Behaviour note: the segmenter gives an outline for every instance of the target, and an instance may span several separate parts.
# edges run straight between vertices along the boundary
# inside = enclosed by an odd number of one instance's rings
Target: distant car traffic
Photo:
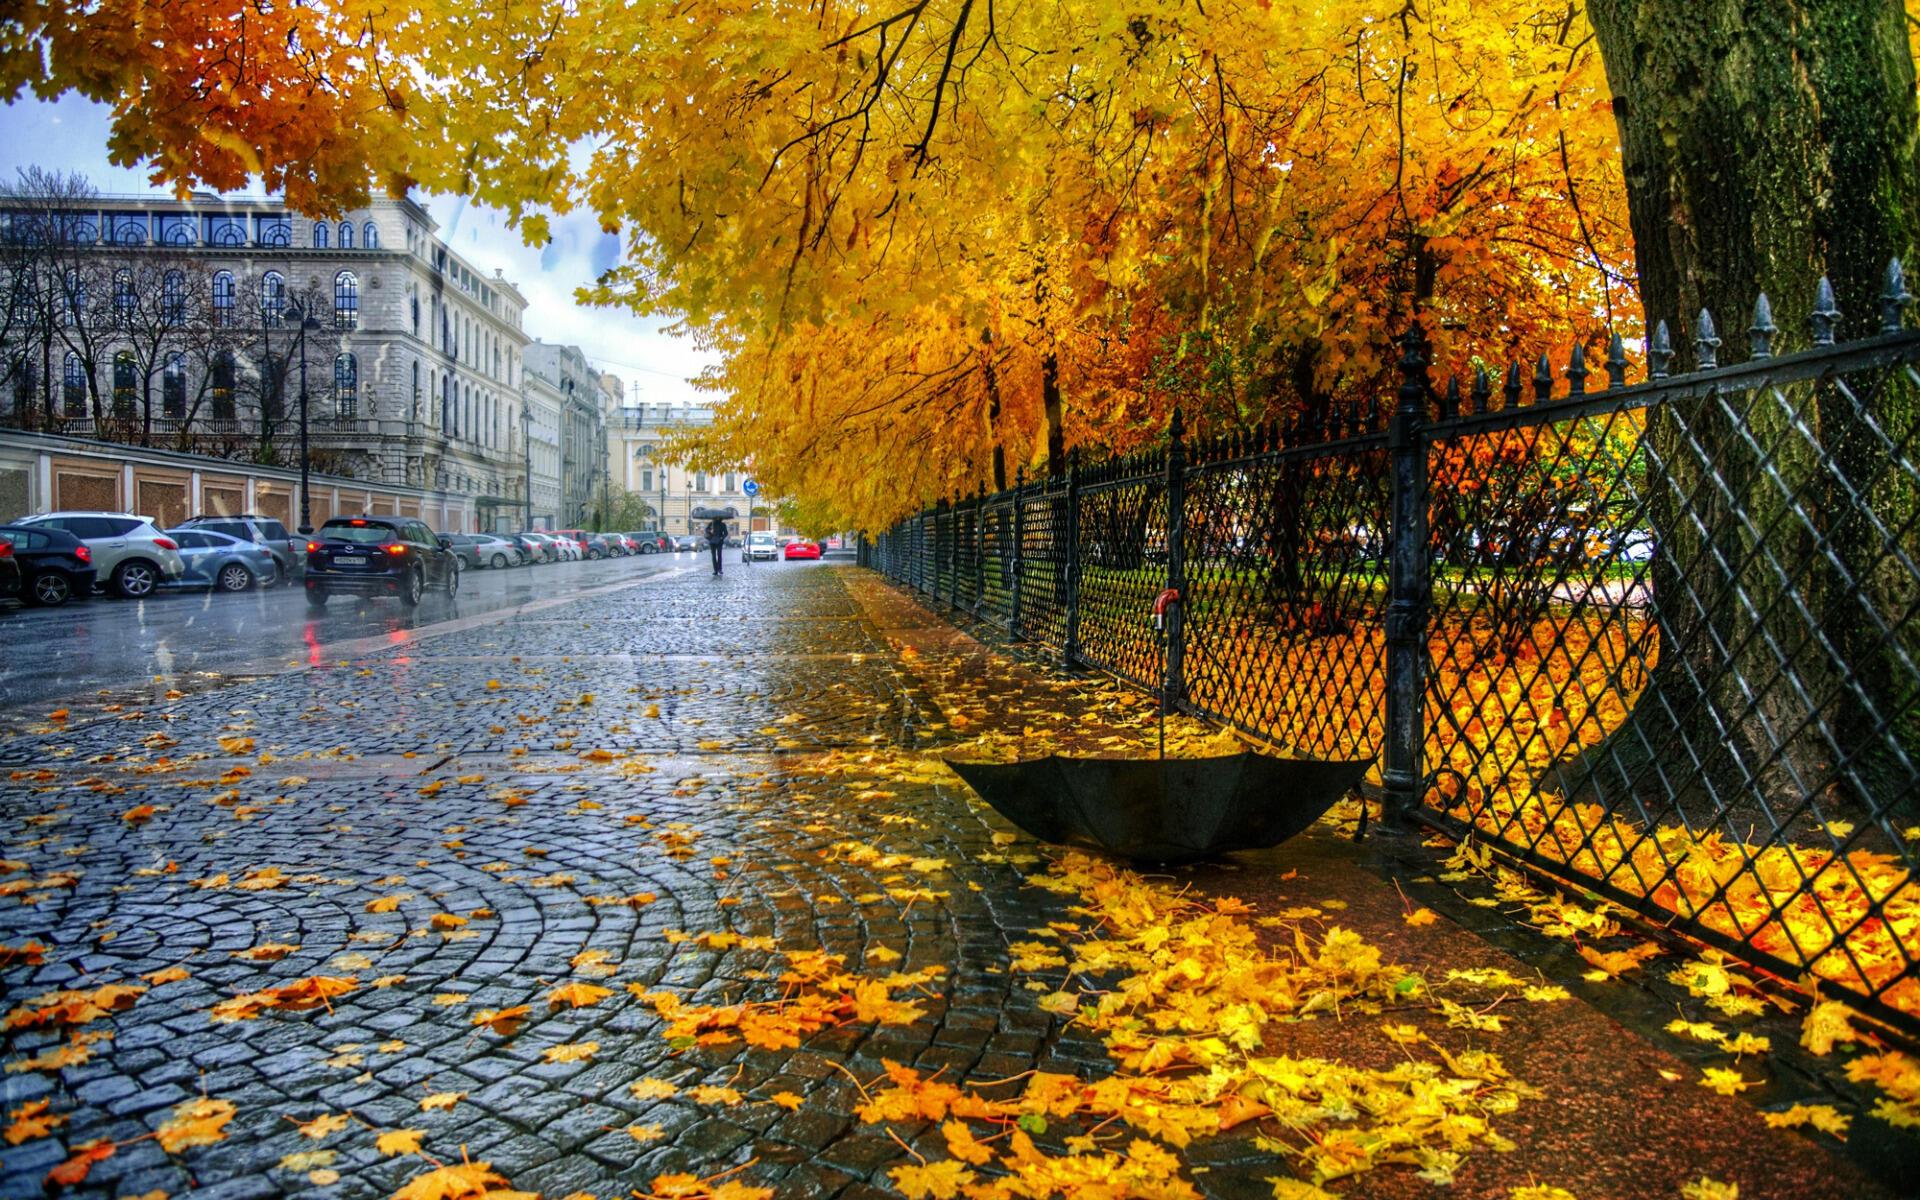
[[[789,561],[799,559],[818,560],[821,556],[820,547],[815,543],[802,539],[787,543],[783,548],[782,552],[784,559]]]
[[[448,542],[436,536],[421,520],[388,516],[335,517],[324,524],[307,543],[306,594],[310,605],[323,608],[333,594],[396,596],[406,607],[416,606],[429,589],[442,590],[450,599],[459,592],[461,563]]]
[[[191,517],[175,528],[206,530],[266,546],[274,557],[277,569],[276,578],[289,583],[297,578],[305,559],[304,539],[289,532],[280,520],[249,513],[222,516],[204,515]]]
[[[11,545],[11,557],[20,570],[20,598],[25,604],[52,607],[63,605],[76,596],[84,598],[92,593],[95,577],[90,548],[72,533],[59,529],[15,525],[0,527],[0,539]]]
[[[779,551],[777,541],[771,532],[751,532],[742,551],[742,561],[767,560],[776,560]]]
[[[261,584],[273,584],[279,577],[279,564],[268,545],[218,532],[204,527],[177,527],[167,532],[178,544],[185,573],[170,586],[208,588],[228,592],[247,591]]]
[[[175,540],[161,532],[148,517],[127,513],[103,512],[57,512],[21,518],[17,525],[66,530],[88,546],[97,578],[107,583],[123,597],[137,599],[149,597],[162,583],[180,578],[185,573]]]

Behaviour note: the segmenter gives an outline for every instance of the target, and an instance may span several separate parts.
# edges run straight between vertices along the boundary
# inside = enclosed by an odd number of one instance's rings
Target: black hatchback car
[[[95,571],[90,548],[75,535],[65,530],[48,526],[0,526],[0,539],[9,542],[21,575],[19,597],[24,603],[52,607],[65,604],[73,597],[85,597],[91,594],[95,579]]]
[[[397,596],[408,608],[417,605],[427,590],[442,590],[449,598],[457,594],[460,580],[460,564],[443,537],[437,537],[421,520],[390,516],[354,516],[329,519],[307,542],[305,589],[310,606],[323,607],[333,594]]]

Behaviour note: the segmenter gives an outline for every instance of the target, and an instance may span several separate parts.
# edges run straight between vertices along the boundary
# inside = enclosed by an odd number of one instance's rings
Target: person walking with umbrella
[[[708,521],[705,530],[705,538],[709,546],[712,558],[713,575],[717,577],[721,575],[723,570],[723,552],[727,534],[727,527],[724,521],[716,517]]]

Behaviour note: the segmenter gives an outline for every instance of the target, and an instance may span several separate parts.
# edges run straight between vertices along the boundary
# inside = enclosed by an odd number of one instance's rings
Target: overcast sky
[[[593,361],[625,379],[627,402],[712,401],[686,381],[711,361],[688,340],[665,335],[658,326],[620,311],[582,307],[574,303],[573,292],[617,259],[618,240],[599,231],[591,213],[577,213],[552,221],[552,244],[542,249],[528,248],[497,214],[454,197],[429,195],[419,197],[440,225],[439,236],[470,261],[489,272],[499,267],[527,298],[524,326],[529,334],[549,342],[579,345]],[[73,95],[49,104],[28,98],[0,107],[0,174],[11,183],[17,168],[35,164],[52,169],[83,172],[101,192],[169,194],[148,184],[144,171],[113,167],[107,162],[108,109]]]

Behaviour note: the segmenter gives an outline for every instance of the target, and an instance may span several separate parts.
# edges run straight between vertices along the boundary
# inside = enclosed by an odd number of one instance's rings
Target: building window
[[[186,302],[186,287],[184,274],[177,270],[169,270],[164,274],[162,288],[162,318],[166,325],[178,325],[184,321]]]
[[[334,365],[334,386],[336,415],[341,418],[354,418],[357,414],[358,388],[358,369],[356,356],[349,352],[337,355]]]
[[[418,295],[410,297],[410,310],[413,334],[417,337],[420,331],[420,307]]]
[[[265,247],[289,247],[292,243],[292,221],[286,214],[256,216],[254,220],[255,243]]]
[[[232,351],[223,350],[215,353],[211,368],[210,395],[213,417],[217,420],[232,421],[235,417],[234,391],[235,387],[235,360]]]
[[[336,275],[334,287],[335,320],[336,328],[352,329],[357,327],[358,307],[358,289],[357,278],[352,271],[343,271]],[[343,236],[350,227],[343,226]]]
[[[456,417],[454,409],[451,375],[442,377],[441,398],[441,416],[440,425],[443,433],[449,437],[457,436]]]
[[[737,478],[735,473],[726,473],[724,483],[724,490],[726,494],[731,494],[737,491]]]
[[[649,469],[642,472],[642,486],[641,490],[649,492],[653,490],[653,471]]]
[[[186,414],[186,364],[184,355],[178,351],[168,355],[163,372],[163,415],[169,418],[184,418]]]
[[[32,408],[35,384],[34,363],[28,356],[23,353],[14,355],[12,366],[14,410],[17,416],[25,416]]]
[[[284,357],[269,353],[263,358],[261,385],[262,411],[268,419],[277,420],[284,416],[284,395],[286,380],[286,363]]]
[[[703,472],[696,472],[693,490],[694,492],[704,494],[708,491],[708,476]]]
[[[77,353],[69,352],[64,359],[62,384],[64,409],[68,416],[80,416],[86,413],[88,385],[86,367]]]
[[[113,378],[112,403],[114,415],[121,417],[129,417],[133,414],[136,395],[136,368],[134,356],[129,350],[115,353],[113,360]]]
[[[108,241],[116,244],[127,245],[141,245],[147,241],[147,217],[143,214],[123,214],[117,213],[108,215]]]
[[[212,279],[211,294],[214,325],[226,328],[232,324],[235,299],[235,282],[232,272],[223,270],[215,273]]]
[[[379,245],[378,230],[373,222],[369,221],[363,225],[363,247],[370,250],[377,249]]]
[[[286,289],[284,277],[278,272],[269,271],[262,278],[260,289],[260,304],[263,323],[269,326],[279,326],[286,304]]]
[[[354,231],[351,223],[343,221],[339,227],[339,247],[343,249],[350,249],[354,247]]]
[[[315,222],[312,228],[312,247],[317,248],[328,248],[328,226],[321,222]]]
[[[137,302],[132,272],[124,267],[115,270],[113,277],[113,302],[117,318],[124,323],[129,322],[135,309]]]
[[[246,226],[243,218],[231,216],[209,216],[204,219],[204,241],[210,245],[231,247],[244,245],[246,241]]]
[[[412,411],[418,411],[422,397],[421,378],[421,370],[419,362],[413,362],[412,367]],[[412,420],[411,413],[409,419]]]
[[[185,215],[161,215],[155,221],[155,240],[160,244],[168,246],[183,247],[193,244],[193,217]]]

